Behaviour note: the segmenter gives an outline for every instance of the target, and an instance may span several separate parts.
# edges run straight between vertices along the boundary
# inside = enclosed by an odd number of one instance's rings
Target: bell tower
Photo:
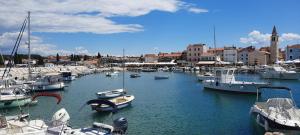
[[[270,59],[272,64],[273,64],[277,61],[278,61],[279,52],[278,51],[278,38],[279,38],[278,34],[276,30],[276,27],[274,26],[272,31],[270,47]]]

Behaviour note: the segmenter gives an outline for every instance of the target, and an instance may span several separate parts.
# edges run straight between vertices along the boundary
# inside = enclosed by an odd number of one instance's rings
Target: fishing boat
[[[215,68],[215,76],[213,79],[205,80],[203,82],[204,89],[205,88],[219,91],[234,92],[239,93],[243,93],[256,94],[256,88],[258,87],[270,85],[268,83],[260,82],[254,82],[240,81],[236,81],[235,78],[234,73],[236,69],[234,68],[227,68],[221,67],[219,68]]]
[[[132,95],[126,95],[124,96],[117,97],[109,100],[103,100],[103,102],[97,102],[99,103],[91,102],[94,100],[91,100],[87,103],[91,106],[92,110],[94,110],[98,112],[100,112],[113,111],[114,109],[115,108],[111,106],[115,106],[115,107],[117,110],[122,109],[131,105],[131,103],[134,99],[135,97]]]
[[[136,78],[141,77],[140,74],[135,74],[137,73],[133,74],[130,74],[130,78]]]
[[[293,98],[291,89],[286,87],[258,87],[257,89],[257,93],[262,90],[264,89],[279,90],[285,90],[289,92],[290,98],[270,98],[266,101],[259,102],[259,97],[258,99],[259,94],[257,94],[257,99],[254,105],[252,106],[250,111],[252,115],[256,116],[256,122],[261,126],[267,131],[278,130],[300,130],[300,109],[297,107]]]
[[[158,77],[158,75],[154,77],[155,80],[168,79],[169,79],[169,76],[165,76],[159,75]]]
[[[60,71],[60,73],[63,79],[63,81],[71,81],[75,80],[76,76],[71,73],[73,72],[69,71]]]
[[[126,94],[126,90],[124,89],[115,89],[117,90],[105,91],[101,92],[97,92],[96,94],[99,100],[100,99],[108,99],[118,97]]]
[[[209,80],[214,78],[214,75],[212,73],[208,72],[204,73],[206,74],[201,75],[197,75],[198,81]]]
[[[269,66],[265,67],[265,68],[264,72],[260,72],[261,77],[265,79],[276,79],[291,80],[295,80],[299,79],[299,73],[298,73],[294,71],[289,71],[282,67],[278,65],[272,65],[274,66]]]

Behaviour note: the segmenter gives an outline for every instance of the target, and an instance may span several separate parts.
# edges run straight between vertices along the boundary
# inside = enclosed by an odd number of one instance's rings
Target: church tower
[[[272,64],[274,64],[278,59],[279,54],[278,49],[278,38],[279,38],[278,34],[276,30],[276,28],[274,25],[272,32],[271,38],[270,53],[270,59]]]

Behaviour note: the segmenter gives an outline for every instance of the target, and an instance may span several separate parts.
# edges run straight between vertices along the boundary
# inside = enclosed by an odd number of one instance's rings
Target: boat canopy
[[[60,103],[62,98],[61,97],[59,94],[46,92],[41,92],[43,93],[38,93],[32,97],[32,101],[33,101],[38,97],[42,96],[55,97],[57,100],[57,104],[59,104]]]
[[[114,112],[115,111],[117,107],[116,104],[115,104],[112,102],[108,100],[94,99],[92,100],[90,100],[86,102],[87,105],[94,104],[98,104],[98,106],[101,106],[102,104],[107,105],[113,108]]]

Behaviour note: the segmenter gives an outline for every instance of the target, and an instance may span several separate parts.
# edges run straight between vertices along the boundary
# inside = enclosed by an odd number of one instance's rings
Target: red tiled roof
[[[148,57],[157,57],[157,55],[155,54],[146,54],[143,56]]]
[[[293,45],[288,45],[287,48],[299,48],[300,50],[300,44],[297,44]]]
[[[214,56],[214,54],[212,53],[202,53],[201,56]]]

